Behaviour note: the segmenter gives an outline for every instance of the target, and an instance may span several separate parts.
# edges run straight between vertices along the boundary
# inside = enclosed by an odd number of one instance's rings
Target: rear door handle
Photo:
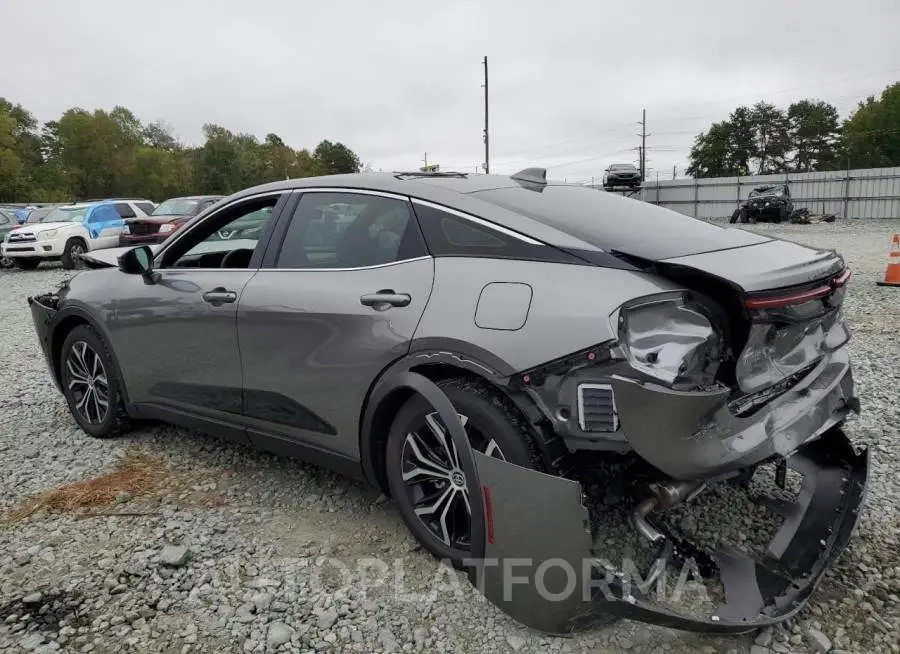
[[[221,306],[222,304],[235,302],[237,298],[237,293],[233,291],[229,291],[222,287],[218,287],[203,294],[202,297],[204,301],[214,306]]]
[[[384,289],[374,293],[364,295],[360,297],[360,301],[363,306],[371,307],[377,310],[385,310],[391,307],[404,307],[409,305],[411,301],[411,296],[407,294],[396,293],[391,289]]]

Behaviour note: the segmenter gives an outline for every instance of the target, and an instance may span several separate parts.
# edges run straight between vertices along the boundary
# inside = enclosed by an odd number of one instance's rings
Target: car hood
[[[123,254],[129,250],[134,249],[133,245],[128,247],[124,247],[108,248],[91,251],[81,255],[81,259],[91,268],[118,267],[118,258]],[[159,250],[160,244],[148,245],[154,254]]]
[[[149,223],[162,224],[180,220],[186,220],[190,218],[190,215],[172,214],[170,215],[158,215],[138,217],[126,219],[125,223]]]
[[[64,222],[54,222],[50,223],[36,223],[28,225],[22,225],[12,231],[15,233],[32,233],[36,234],[41,232],[48,231],[80,223]]]

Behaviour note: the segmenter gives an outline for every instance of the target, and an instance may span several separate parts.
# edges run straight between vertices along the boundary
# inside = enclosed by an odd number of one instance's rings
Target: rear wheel
[[[24,270],[33,270],[37,268],[40,263],[40,259],[36,258],[16,258],[14,261],[17,268]]]
[[[74,269],[81,264],[80,256],[86,253],[87,249],[85,244],[80,238],[72,238],[67,241],[61,258],[63,267],[68,270]]]
[[[93,328],[87,325],[79,325],[70,332],[63,343],[60,360],[62,388],[71,413],[80,427],[89,435],[98,438],[112,438],[130,429],[130,422],[124,406],[121,383],[110,350],[105,341]]]
[[[437,413],[421,396],[416,395],[401,408],[395,419],[388,436],[386,456],[387,478],[392,496],[413,536],[427,549],[440,559],[448,559],[458,568],[471,551],[471,511],[466,479],[450,435]],[[485,384],[453,378],[439,384],[459,414],[472,448],[482,453],[526,467],[535,467],[530,452],[528,431],[520,417],[507,401]]]

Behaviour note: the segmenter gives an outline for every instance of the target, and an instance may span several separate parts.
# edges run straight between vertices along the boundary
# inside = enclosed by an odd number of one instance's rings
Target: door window
[[[302,195],[287,230],[276,263],[277,268],[325,269],[366,267],[410,259],[427,254],[407,201],[383,196],[340,192],[310,192]]]
[[[230,205],[205,218],[170,247],[164,255],[161,267],[196,268],[247,268],[262,236],[270,224],[279,196],[267,196]]]
[[[114,206],[116,211],[121,218],[133,218],[137,216],[133,209],[129,204],[125,203],[116,203]]]

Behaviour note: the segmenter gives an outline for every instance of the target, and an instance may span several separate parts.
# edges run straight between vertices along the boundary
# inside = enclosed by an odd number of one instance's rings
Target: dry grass
[[[158,459],[137,448],[129,448],[117,463],[113,471],[92,479],[62,486],[45,492],[36,497],[26,500],[7,514],[6,520],[11,522],[23,519],[42,509],[52,512],[75,512],[96,509],[114,504],[118,495],[124,492],[136,498],[150,493],[155,490],[165,470],[164,464]]]

